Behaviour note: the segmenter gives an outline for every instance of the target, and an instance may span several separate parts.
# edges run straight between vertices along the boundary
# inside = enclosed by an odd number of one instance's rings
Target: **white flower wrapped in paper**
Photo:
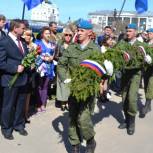
[[[146,56],[146,52],[143,46],[139,46],[139,48],[138,48],[141,53],[142,53],[144,57]]]
[[[144,61],[149,64],[153,63],[152,62],[152,59],[150,55],[146,54],[146,52],[143,46],[139,46],[139,51],[143,54],[144,58]]]
[[[101,53],[105,53],[107,50],[105,46],[101,46]]]
[[[64,81],[65,85],[66,83],[70,83],[71,81],[71,79],[69,78],[65,80]]]
[[[152,59],[150,55],[147,54],[144,58],[145,62],[149,64],[153,63],[152,62]]]
[[[37,72],[39,72],[41,77],[45,76],[45,75],[47,71],[47,67],[45,63],[44,62],[38,67]]]
[[[111,61],[107,60],[105,60],[104,63],[104,65],[108,75],[111,76],[113,75],[113,65]]]

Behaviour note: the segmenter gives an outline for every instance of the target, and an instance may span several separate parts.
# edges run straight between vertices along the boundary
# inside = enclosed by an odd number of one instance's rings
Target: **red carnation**
[[[38,45],[36,51],[37,49],[37,53],[40,54],[42,50],[40,45]]]
[[[123,55],[125,61],[128,62],[129,62],[130,59],[130,55],[126,52],[124,52]]]
[[[142,54],[144,56],[146,56],[146,52],[143,46],[139,46],[138,49]]]

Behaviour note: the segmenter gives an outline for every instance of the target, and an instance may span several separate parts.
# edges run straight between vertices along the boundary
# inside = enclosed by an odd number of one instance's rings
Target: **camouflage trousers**
[[[75,98],[74,97],[70,97],[69,100],[70,101],[69,106],[69,132],[68,134],[71,145],[76,145],[82,142],[82,139],[88,140],[92,138],[95,134],[93,125],[91,117],[93,108],[94,106],[94,99],[93,97],[87,98],[89,99],[85,102],[77,102]]]
[[[138,93],[141,77],[141,70],[135,69],[131,69],[133,70],[125,70],[125,71],[122,76],[122,97],[123,105],[123,109],[126,115],[127,114],[128,114],[132,116],[135,116],[137,112],[137,103]]]
[[[145,95],[146,99],[151,99],[149,100],[153,99],[153,66],[151,66],[147,68],[144,72],[144,83]]]

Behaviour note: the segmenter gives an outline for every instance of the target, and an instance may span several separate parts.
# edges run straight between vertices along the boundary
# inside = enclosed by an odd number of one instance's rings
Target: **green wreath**
[[[92,60],[98,63],[103,67],[103,63],[106,59],[112,62],[114,68],[114,72],[124,69],[142,68],[145,67],[149,66],[144,60],[144,56],[140,50],[140,46],[142,46],[148,55],[153,59],[153,48],[152,48],[145,44],[141,43],[137,43],[134,45],[130,45],[130,44],[126,42],[122,42],[111,48],[110,48],[103,54],[99,52],[93,52],[93,54],[86,59]],[[78,102],[85,102],[88,97],[96,95],[99,93],[99,86],[100,82],[103,78],[99,76],[93,71],[90,69],[84,67],[78,66],[73,71],[71,75],[72,80],[70,86],[72,96],[76,98]],[[128,55],[129,60],[126,60],[124,55]],[[102,76],[104,77],[108,76],[106,75],[107,76]]]

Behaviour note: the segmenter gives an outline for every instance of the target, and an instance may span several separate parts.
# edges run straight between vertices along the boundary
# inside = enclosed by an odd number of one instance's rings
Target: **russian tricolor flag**
[[[105,74],[106,74],[106,70],[98,63],[94,61],[90,60],[83,60],[80,64],[81,66],[86,67],[96,72],[97,75],[101,77]]]

